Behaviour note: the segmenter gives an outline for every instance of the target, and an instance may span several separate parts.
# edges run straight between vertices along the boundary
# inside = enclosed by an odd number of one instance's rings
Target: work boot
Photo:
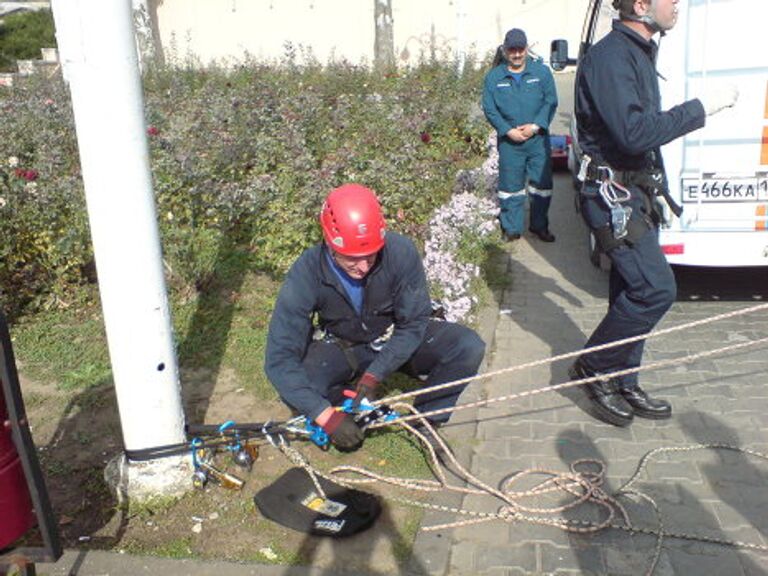
[[[541,241],[549,243],[554,242],[556,238],[547,228],[536,230],[529,227],[529,231],[534,235],[538,237]]]
[[[511,242],[513,242],[520,239],[521,238],[521,234],[517,233],[512,233],[504,231],[502,231],[502,235],[506,241]]]
[[[637,383],[620,387],[620,393],[632,408],[635,415],[645,418],[654,419],[666,419],[671,417],[672,411],[670,403],[664,400],[651,398]]]
[[[435,422],[430,420],[429,423],[434,433],[430,432],[422,423],[420,420],[417,420],[410,423],[416,431],[423,435],[432,448],[434,449],[439,461],[445,464],[446,458],[445,451],[433,434],[439,434],[439,430],[446,422]],[[445,440],[442,436],[441,439]]]
[[[595,415],[601,420],[616,426],[625,427],[631,424],[633,419],[633,409],[618,389],[616,380],[611,378],[606,380],[599,380],[584,385],[585,391],[591,400]],[[578,380],[597,376],[598,374],[586,368],[578,359],[569,369],[570,380]]]

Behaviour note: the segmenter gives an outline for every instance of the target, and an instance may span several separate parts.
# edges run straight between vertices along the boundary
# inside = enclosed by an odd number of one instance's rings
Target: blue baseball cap
[[[524,31],[517,28],[513,28],[506,33],[503,46],[505,50],[514,49],[526,48],[528,44],[526,35]]]

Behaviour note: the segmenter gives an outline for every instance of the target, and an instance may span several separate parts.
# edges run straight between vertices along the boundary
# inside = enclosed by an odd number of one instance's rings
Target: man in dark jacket
[[[291,267],[281,288],[270,324],[266,353],[265,371],[283,400],[294,409],[312,419],[328,433],[332,442],[341,450],[354,450],[362,444],[363,434],[350,415],[333,408],[342,401],[344,390],[351,385],[357,400],[375,398],[378,385],[392,373],[399,370],[416,377],[425,377],[427,387],[475,375],[484,356],[484,343],[474,331],[458,324],[431,319],[432,308],[421,257],[411,240],[394,232],[385,232],[386,226],[379,203],[373,191],[357,184],[347,184],[332,191],[323,205],[320,218],[325,241],[306,250]],[[463,388],[458,386],[443,391],[418,396],[414,406],[422,412],[454,406]],[[433,418],[436,425],[447,421],[449,413]]]
[[[611,262],[608,312],[587,342],[587,348],[647,333],[653,329],[674,301],[676,293],[674,276],[658,243],[657,230],[667,211],[679,213],[679,208],[669,197],[660,146],[703,126],[707,116],[734,104],[737,96],[736,90],[727,87],[662,111],[655,63],[658,45],[652,40],[655,33],[664,33],[676,24],[678,0],[613,0],[613,6],[619,11],[620,19],[613,22],[613,30],[588,51],[580,63],[576,81],[576,112],[579,144],[585,153],[580,174],[584,182],[579,200],[583,217]],[[635,373],[617,378],[606,377],[586,386],[597,417],[616,426],[629,426],[634,416],[661,419],[671,417],[671,405],[664,400],[651,398],[639,385]],[[580,379],[640,366],[645,341],[639,341],[583,354],[570,369],[571,379]],[[666,210],[661,204],[661,197],[669,204]]]
[[[557,95],[551,71],[540,61],[529,56],[527,38],[522,30],[515,28],[507,32],[504,40],[502,61],[485,75],[482,104],[487,119],[496,130],[499,156],[499,178],[498,191],[502,232],[509,241],[520,238],[524,225],[526,195],[530,194],[531,204],[529,230],[542,241],[552,242],[556,239],[549,229],[548,213],[553,186],[552,177],[551,148],[548,130],[557,106]]]

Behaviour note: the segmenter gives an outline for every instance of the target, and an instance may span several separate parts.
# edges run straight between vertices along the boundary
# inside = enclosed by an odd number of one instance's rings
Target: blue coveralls
[[[521,234],[524,227],[524,212],[526,193],[526,184],[530,183],[531,204],[530,229],[537,231],[549,230],[548,211],[551,200],[552,180],[551,150],[548,129],[557,107],[557,96],[551,71],[538,59],[533,59],[529,55],[523,72],[517,81],[505,62],[491,69],[485,77],[482,104],[486,117],[498,133],[500,218],[502,229],[509,234]],[[512,141],[505,135],[510,129],[532,122],[540,127],[540,132],[522,143]]]
[[[655,64],[658,47],[654,41],[648,41],[617,20],[609,34],[589,50],[580,63],[576,81],[575,106],[580,146],[596,165],[609,166],[616,170],[636,172],[655,167],[663,169],[659,146],[705,125],[705,111],[699,99],[689,101],[662,112]],[[657,222],[653,221],[649,209],[652,202],[639,187],[630,185],[632,218],[644,222],[647,228],[642,235],[628,242],[621,242],[606,252],[612,263],[610,279],[608,312],[585,345],[590,347],[646,333],[653,329],[675,300],[676,288],[674,276],[658,243]],[[590,371],[603,373],[640,366],[644,347],[644,340],[583,355],[581,361]],[[610,211],[598,192],[598,182],[586,180],[580,195],[581,214],[593,231],[610,225]],[[637,373],[622,379],[621,386],[637,383]]]
[[[431,303],[421,257],[412,241],[394,232],[387,232],[385,245],[365,279],[361,308],[358,312],[338,276],[330,266],[326,244],[319,244],[306,250],[291,267],[280,290],[270,323],[267,342],[265,368],[266,374],[284,401],[297,411],[313,419],[329,406],[339,404],[345,387],[367,371],[383,382],[392,372],[400,371],[413,376],[427,376],[425,386],[431,386],[469,377],[476,374],[484,356],[485,344],[473,330],[459,324],[431,319]],[[453,407],[465,385],[418,396],[413,405],[423,412]],[[313,317],[326,336],[313,339]],[[446,421],[451,414],[447,413],[430,418],[435,422]],[[375,343],[391,330],[391,336],[380,346]]]

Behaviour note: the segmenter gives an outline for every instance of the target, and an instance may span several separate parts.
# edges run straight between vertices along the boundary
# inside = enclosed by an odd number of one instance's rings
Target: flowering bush
[[[429,237],[425,246],[425,257],[424,262],[428,279],[435,295],[441,299],[446,311],[446,319],[454,321],[466,320],[475,302],[471,292],[471,282],[481,273],[478,263],[483,261],[485,245],[492,242],[492,235],[497,229],[496,222],[498,207],[492,200],[479,197],[469,192],[464,192],[453,197],[448,204],[436,210],[429,224]]]
[[[32,78],[0,93],[0,176],[0,301],[7,314],[16,314],[27,304],[39,307],[67,301],[69,287],[88,278],[92,257],[74,133],[67,91],[62,83]]]
[[[229,251],[248,249],[254,268],[281,274],[303,249],[320,238],[316,217],[323,197],[334,187],[351,180],[372,187],[380,195],[390,226],[423,242],[431,212],[450,199],[456,171],[477,165],[484,153],[486,122],[471,112],[471,102],[478,102],[482,71],[469,70],[458,79],[451,65],[426,64],[405,72],[384,76],[348,63],[299,67],[289,60],[278,65],[247,63],[234,69],[163,69],[150,71],[144,79],[148,140],[164,253],[173,289],[198,290],[207,286]],[[0,287],[7,312],[67,301],[75,286],[93,280],[92,256],[68,89],[59,78],[32,77],[0,92],[0,230]]]
[[[473,168],[459,171],[456,180],[456,188],[459,190],[476,191],[482,195],[488,195],[497,200],[497,194],[499,174],[499,158],[497,146],[497,135],[494,130],[488,137],[486,143],[487,156],[481,167]]]

